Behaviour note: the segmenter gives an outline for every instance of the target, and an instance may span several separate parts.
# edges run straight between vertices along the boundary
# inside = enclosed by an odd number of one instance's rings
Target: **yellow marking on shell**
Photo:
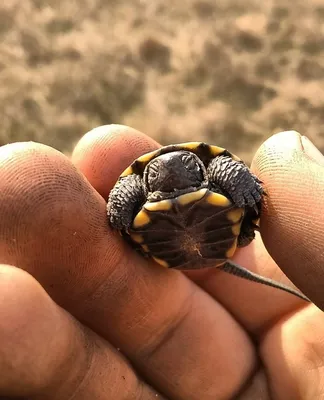
[[[145,253],[149,253],[149,249],[147,245],[144,244],[140,246],[142,247],[142,248]]]
[[[238,236],[239,236],[241,229],[241,223],[238,223],[232,226],[232,231],[233,235]]]
[[[211,145],[210,147],[211,153],[214,157],[225,151],[225,148],[224,148],[217,146]]]
[[[144,208],[149,211],[166,211],[171,209],[172,207],[172,201],[170,200],[161,200],[163,201],[153,202],[149,202],[145,204],[144,203]]]
[[[244,212],[242,208],[238,208],[233,210],[232,210],[227,213],[227,217],[230,221],[234,223],[234,224],[240,221],[242,217]]]
[[[169,264],[165,261],[156,257],[152,257],[153,260],[160,265],[166,268],[169,268]]]
[[[120,177],[124,177],[132,174],[133,173],[133,169],[130,165],[130,167],[126,168],[120,176]]]
[[[144,242],[144,239],[142,235],[135,233],[131,233],[133,234],[130,234],[131,239],[135,242],[140,244]]]
[[[208,203],[215,206],[219,206],[223,207],[230,206],[231,204],[230,200],[229,200],[224,196],[220,194],[216,193],[210,193],[207,197],[207,199],[206,199]]]
[[[179,204],[183,206],[199,200],[206,194],[207,190],[206,187],[205,189],[201,189],[197,191],[193,192],[187,193],[178,197],[178,200]]]
[[[234,154],[232,153],[231,152],[232,158],[233,160],[238,161],[242,161],[241,158],[240,158]]]
[[[228,249],[226,253],[226,257],[229,258],[233,257],[234,254],[236,250],[237,246],[237,240],[236,238],[232,246],[230,246],[232,247]]]
[[[138,228],[148,224],[150,222],[150,218],[146,212],[142,210],[136,215],[136,216],[133,222],[133,226],[134,228]]]
[[[155,150],[155,151],[145,154],[137,159],[138,162],[144,163],[148,163],[155,155],[158,150]]]
[[[181,148],[193,150],[197,149],[201,143],[202,142],[186,142],[188,143],[183,143],[179,145]]]

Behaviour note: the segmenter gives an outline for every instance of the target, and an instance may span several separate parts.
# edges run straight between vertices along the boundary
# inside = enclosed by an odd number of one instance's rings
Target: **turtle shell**
[[[226,155],[232,158],[237,161],[241,161],[240,158],[221,147],[211,145],[201,142],[188,142],[179,144],[165,146],[144,155],[138,158],[121,174],[120,178],[133,174],[137,174],[143,176],[143,173],[146,166],[150,161],[159,156],[166,153],[171,152],[183,150],[192,152],[198,156],[206,167],[211,159],[217,156],[222,155]]]
[[[204,188],[199,190],[184,194],[172,199],[163,200],[156,202],[146,202],[134,218],[132,227],[128,232],[130,239],[134,242],[144,255],[151,257],[162,266],[170,268],[178,268],[193,269],[198,267],[202,268],[208,266],[218,266],[224,263],[227,259],[232,257],[237,247],[237,240],[240,233],[244,212],[244,208],[238,208],[226,197]]]

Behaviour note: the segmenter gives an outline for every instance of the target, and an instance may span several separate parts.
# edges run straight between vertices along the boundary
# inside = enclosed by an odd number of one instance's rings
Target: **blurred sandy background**
[[[324,4],[322,0],[269,0],[264,2],[255,0],[142,0],[8,0],[0,3],[0,145],[13,141],[32,140],[48,144],[68,154],[81,135],[96,126],[111,123],[127,124],[145,132],[164,144],[183,141],[202,140],[226,147],[249,161],[254,151],[270,135],[279,130],[295,129],[309,136],[324,151]]]

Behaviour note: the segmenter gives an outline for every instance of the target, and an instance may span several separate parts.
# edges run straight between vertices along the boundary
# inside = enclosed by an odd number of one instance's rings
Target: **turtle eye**
[[[182,162],[187,170],[192,171],[200,171],[200,167],[198,163],[196,161],[192,155],[183,155],[182,158]]]

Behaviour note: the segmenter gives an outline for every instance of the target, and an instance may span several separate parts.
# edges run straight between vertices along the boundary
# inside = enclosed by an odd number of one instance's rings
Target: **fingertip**
[[[251,167],[252,171],[256,173],[263,183],[267,177],[270,182],[274,178],[276,170],[283,169],[289,171],[289,166],[293,169],[299,164],[304,167],[305,167],[308,162],[311,165],[315,163],[324,167],[324,157],[321,153],[312,143],[307,137],[302,135],[296,131],[292,130],[277,133],[268,138],[258,149],[252,161]]]
[[[72,288],[65,296],[65,301],[70,301],[73,288],[79,293],[82,289],[74,284],[79,278],[82,282],[82,273],[93,274],[90,260],[107,257],[108,249],[113,255],[120,246],[110,233],[106,219],[106,203],[65,155],[49,147],[36,143],[19,143],[8,145],[0,149],[0,178],[1,262],[17,265],[37,278],[50,294],[57,293],[56,301],[63,301],[62,296],[65,292],[61,288],[69,282]],[[76,266],[71,274],[72,260]]]
[[[94,188],[106,199],[112,186],[113,186],[121,172],[132,162],[138,157],[145,153],[156,149],[160,145],[148,136],[128,126],[112,124],[113,125],[105,125],[97,127],[86,133],[77,144],[72,154],[72,161],[87,178]]]
[[[294,130],[290,130],[288,131],[284,131],[276,133],[271,136],[261,145],[254,158],[257,158],[259,152],[266,149],[275,148],[281,149],[283,152],[299,150],[301,149],[301,137],[300,133]]]
[[[310,298],[320,304],[324,305],[324,301],[319,289],[319,282],[324,280],[322,243],[323,241],[324,221],[322,217],[324,189],[324,180],[323,167],[316,159],[317,153],[315,157],[311,154],[308,144],[305,145],[305,138],[296,131],[286,131],[274,135],[264,142],[257,152],[252,163],[252,170],[263,183],[267,193],[263,200],[261,223],[261,235],[267,249],[276,262],[293,282]]]

